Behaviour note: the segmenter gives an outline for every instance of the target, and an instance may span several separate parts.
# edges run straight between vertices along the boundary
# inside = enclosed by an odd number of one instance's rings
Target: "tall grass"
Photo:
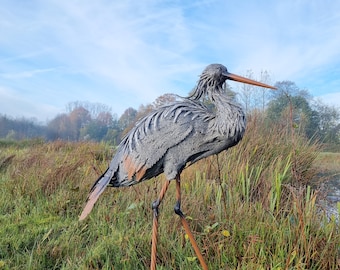
[[[309,188],[308,183],[318,172],[313,165],[319,147],[296,135],[292,138],[276,127],[265,129],[260,119],[252,119],[248,125],[247,133],[239,145],[217,156],[210,157],[187,168],[182,175],[183,200],[181,204],[210,269],[338,269],[340,265],[339,252],[339,226],[334,219],[328,220],[322,211],[318,210],[315,204],[318,192]],[[27,145],[17,146],[11,144],[2,146],[0,150],[0,269],[147,269],[150,263],[152,214],[151,203],[157,196],[164,180],[162,176],[129,188],[111,189],[104,193],[86,222],[79,222],[78,218],[90,187],[95,179],[105,170],[114,151],[107,145],[91,143],[71,143],[58,141],[51,143],[37,143],[32,146]],[[175,185],[171,185],[161,206],[160,225],[160,235],[157,261],[159,269],[201,269],[177,216],[173,212],[175,201]]]

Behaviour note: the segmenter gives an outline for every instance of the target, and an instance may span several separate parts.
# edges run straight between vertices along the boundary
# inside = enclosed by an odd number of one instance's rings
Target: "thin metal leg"
[[[152,203],[153,215],[153,222],[152,237],[152,241],[151,260],[150,270],[155,270],[156,268],[157,249],[158,231],[158,225],[159,207],[160,203],[161,203],[168,188],[170,183],[170,181],[166,181],[163,186],[161,190],[160,194],[157,200],[156,200]]]
[[[207,264],[206,264],[197,244],[192,233],[190,229],[187,221],[185,218],[185,216],[181,210],[180,205],[181,207],[181,195],[180,180],[180,176],[176,176],[176,193],[177,201],[174,210],[176,214],[180,217],[183,228],[184,226],[185,231],[188,236],[192,246],[198,258],[201,265],[204,270],[208,270],[208,268]]]

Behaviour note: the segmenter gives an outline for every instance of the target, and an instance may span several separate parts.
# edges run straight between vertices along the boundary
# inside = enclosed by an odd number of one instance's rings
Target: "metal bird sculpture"
[[[203,269],[208,269],[190,230],[184,215],[181,210],[180,174],[185,167],[211,155],[219,153],[237,144],[243,137],[246,126],[245,115],[241,107],[224,92],[223,85],[227,79],[263,87],[274,89],[274,87],[239,76],[228,72],[226,67],[220,64],[211,64],[204,69],[192,94],[188,97],[157,109],[139,121],[122,140],[108,168],[102,176],[95,182],[90,191],[86,205],[80,217],[81,221],[89,214],[100,195],[108,186],[115,187],[130,186],[155,177],[164,172],[167,180],[162,188],[158,199],[152,203],[153,215],[153,225],[151,263],[151,270],[156,268],[156,252],[158,219],[159,213],[158,208],[167,190],[171,180],[176,180],[176,193],[177,201],[175,207],[175,212],[179,216]],[[207,108],[202,99],[209,99],[214,106],[213,110]]]

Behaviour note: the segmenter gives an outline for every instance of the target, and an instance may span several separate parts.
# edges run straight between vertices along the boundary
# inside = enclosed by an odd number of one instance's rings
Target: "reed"
[[[243,141],[235,147],[217,156],[211,157],[186,168],[182,175],[183,200],[182,205],[198,243],[211,269],[340,269],[339,246],[340,241],[339,226],[334,219],[328,220],[326,216],[316,205],[318,191],[311,189],[308,185],[318,172],[314,165],[320,147],[295,134],[293,139],[277,127],[266,128],[260,119],[252,119],[248,125],[248,129]],[[104,193],[88,219],[80,223],[78,219],[91,184],[107,167],[114,150],[106,144],[88,143],[58,142],[17,145],[2,144],[0,151],[0,269],[147,269],[150,263],[151,216],[151,202],[156,198],[164,180],[162,176],[129,188],[111,189]],[[158,269],[200,269],[197,259],[173,209],[175,202],[175,185],[171,185],[160,210],[160,236],[158,250]]]

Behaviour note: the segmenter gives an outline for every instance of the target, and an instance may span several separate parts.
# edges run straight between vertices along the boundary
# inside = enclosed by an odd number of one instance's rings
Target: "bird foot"
[[[156,200],[152,203],[152,208],[154,216],[155,217],[157,218],[159,214],[159,210],[160,200],[158,199]]]
[[[177,201],[174,208],[174,212],[182,218],[186,217],[185,216],[183,213],[180,208],[180,203],[181,205],[180,201]]]

